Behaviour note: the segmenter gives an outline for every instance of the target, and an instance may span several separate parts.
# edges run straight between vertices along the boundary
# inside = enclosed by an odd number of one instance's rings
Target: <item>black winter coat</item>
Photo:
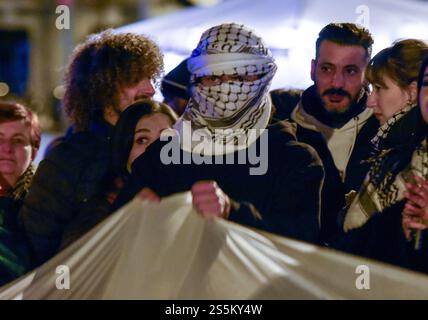
[[[87,225],[93,225],[103,219],[93,210],[94,206],[93,199],[103,191],[106,185],[105,181],[110,165],[110,139],[113,128],[106,123],[99,122],[92,125],[89,131],[72,134],[52,150],[40,164],[34,177],[32,185],[20,211],[19,218],[35,253],[37,264],[41,264],[53,256],[59,250],[62,241],[68,242],[64,237],[70,227],[74,229],[73,235],[80,225],[76,221],[82,220],[81,215],[90,214],[86,219],[94,222],[92,223],[86,221],[84,231],[88,230]]]
[[[356,255],[361,256],[421,272],[428,273],[428,230],[422,231],[422,244],[420,250],[415,250],[413,241],[406,241],[402,227],[402,212],[404,208],[405,201],[403,200],[382,211],[384,212],[373,215],[366,224],[359,228],[350,231],[346,233],[342,232],[331,242],[331,246],[336,249]]]

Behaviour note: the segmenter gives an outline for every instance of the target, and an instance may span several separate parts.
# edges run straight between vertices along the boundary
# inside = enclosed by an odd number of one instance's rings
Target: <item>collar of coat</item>
[[[367,108],[357,115],[349,120],[349,121],[339,128],[331,127],[320,121],[315,117],[311,114],[307,113],[300,101],[294,109],[291,114],[291,119],[298,124],[304,128],[322,133],[325,136],[330,136],[333,131],[344,132],[350,130],[360,129],[362,125],[364,125],[373,114],[372,110]]]

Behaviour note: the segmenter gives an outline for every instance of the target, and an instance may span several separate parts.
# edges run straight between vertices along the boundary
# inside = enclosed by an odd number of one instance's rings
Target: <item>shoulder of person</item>
[[[293,122],[291,122],[288,120],[281,120],[279,121],[275,121],[268,125],[267,129],[268,129],[269,134],[278,139],[282,139],[282,141],[292,141],[296,140],[297,125]]]
[[[296,136],[296,124],[285,120],[274,123],[269,126],[269,134],[270,148],[274,148],[273,152],[278,154],[289,161],[300,161],[304,163],[312,163],[321,165],[321,161],[315,149],[311,146],[305,143],[297,141]]]
[[[108,145],[92,134],[86,132],[82,132],[70,136],[52,149],[40,163],[37,168],[36,177],[44,179],[51,172],[55,172],[60,180],[61,173],[69,178],[74,177],[76,178],[82,175],[82,171],[91,172],[90,176],[103,174],[105,167],[108,166],[110,158],[110,150]],[[50,176],[48,180],[56,181],[55,177]]]
[[[104,147],[104,143],[96,136],[89,132],[82,132],[74,134],[67,137],[60,143],[51,150],[45,159],[53,161],[60,160],[71,161],[75,160],[79,161],[79,159],[96,156],[98,151]]]
[[[273,118],[278,120],[289,119],[292,112],[300,100],[303,90],[299,89],[288,89],[282,88],[280,89],[273,90],[269,93],[272,101],[273,106],[275,111],[273,115]]]

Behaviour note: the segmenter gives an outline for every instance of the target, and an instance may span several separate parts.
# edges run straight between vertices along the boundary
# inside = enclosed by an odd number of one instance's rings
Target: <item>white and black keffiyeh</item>
[[[409,105],[405,107],[396,113],[389,119],[379,128],[377,133],[375,137],[371,140],[371,142],[375,149],[378,150],[379,148],[379,143],[383,140],[387,138],[389,132],[395,123],[411,110],[412,108],[416,106],[416,104],[412,104],[414,105]]]
[[[381,212],[404,198],[403,192],[406,190],[405,183],[411,180],[415,175],[428,179],[428,144],[426,139],[421,142],[414,150],[410,163],[402,170],[397,174],[393,174],[391,166],[397,166],[391,164],[391,157],[394,157],[391,152],[397,153],[397,150],[382,148],[383,142],[389,135],[393,126],[411,110],[416,105],[409,105],[402,109],[391,117],[378,131],[377,135],[371,141],[377,152],[370,160],[370,169],[360,190],[350,205],[347,211],[344,223],[344,230],[347,231],[360,227],[366,223],[374,213]],[[386,165],[389,170],[382,169]],[[414,130],[414,128],[409,128],[409,130]]]
[[[214,143],[226,145],[225,149],[219,148],[219,152],[213,150],[213,154],[220,154],[245,148],[257,139],[259,135],[248,134],[248,130],[255,129],[260,132],[268,126],[271,110],[271,101],[268,94],[269,87],[277,68],[269,49],[264,46],[263,40],[245,26],[232,23],[216,26],[204,32],[197,47],[188,61],[188,68],[191,73],[192,95],[185,112],[175,126],[180,133],[185,121],[189,121],[192,127],[192,131],[197,130],[203,135],[212,137]],[[213,86],[205,86],[196,80],[203,76],[221,76],[223,75],[257,75],[261,77],[254,81],[229,81]]]

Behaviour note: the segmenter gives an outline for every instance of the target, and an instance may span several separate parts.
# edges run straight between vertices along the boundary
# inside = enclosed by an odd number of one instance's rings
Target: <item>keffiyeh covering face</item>
[[[268,93],[271,81],[277,68],[269,49],[264,46],[263,40],[245,26],[232,23],[214,27],[204,32],[198,45],[188,62],[188,68],[191,73],[192,91],[192,97],[182,118],[178,121],[176,128],[180,131],[184,121],[191,121],[192,130],[202,129],[213,138],[214,143],[219,142],[226,145],[234,144],[237,150],[243,149],[259,136],[248,135],[248,129],[260,129],[256,131],[265,129],[269,121],[271,110],[271,103]],[[239,80],[225,81],[217,85],[207,86],[196,80],[204,76],[223,76],[221,75],[244,76],[260,76],[254,81]]]

